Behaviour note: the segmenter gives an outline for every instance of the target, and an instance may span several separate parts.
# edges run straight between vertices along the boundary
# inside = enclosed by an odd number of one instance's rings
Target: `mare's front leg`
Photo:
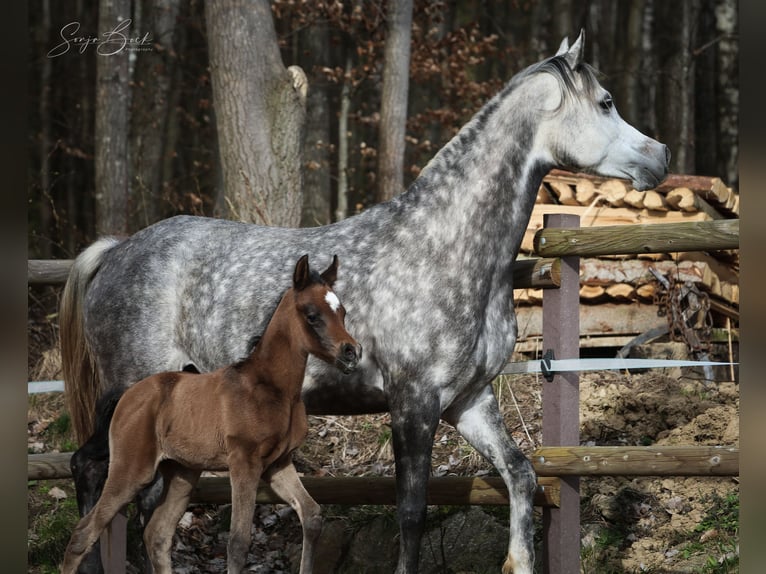
[[[510,506],[510,538],[508,554],[502,570],[504,574],[532,574],[534,559],[533,534],[534,530],[533,517],[533,498],[537,487],[536,476],[531,463],[520,450],[508,433],[501,414],[491,385],[487,385],[471,404],[455,405],[443,413],[443,419],[454,425],[460,433],[471,445],[494,465],[505,482],[509,494]]]
[[[149,561],[154,574],[172,574],[171,549],[173,538],[178,522],[186,509],[193,490],[199,478],[201,471],[188,468],[174,461],[166,460],[161,463],[160,470],[165,488],[160,499],[144,529],[144,539]]]
[[[315,548],[321,532],[322,522],[320,505],[314,501],[303,485],[289,456],[285,461],[270,468],[264,477],[276,494],[291,506],[297,513],[302,526],[303,540],[300,568],[300,574],[311,574],[313,568]]]
[[[431,458],[434,437],[440,416],[438,398],[432,395],[420,394],[421,389],[416,382],[407,381],[404,390],[390,396],[392,436],[395,458],[397,509],[400,532],[400,548],[396,574],[415,574],[418,570],[419,552],[426,519],[427,484],[431,471]]]

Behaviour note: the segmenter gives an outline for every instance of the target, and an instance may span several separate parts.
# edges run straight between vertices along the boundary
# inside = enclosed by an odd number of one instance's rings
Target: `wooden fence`
[[[576,372],[554,373],[552,381],[543,384],[543,426],[543,446],[533,452],[531,460],[539,478],[535,504],[543,508],[543,571],[547,574],[580,574],[580,556],[579,476],[735,476],[739,474],[739,450],[735,447],[690,446],[644,447],[579,447],[579,376]],[[543,309],[543,350],[552,349],[557,360],[579,357],[579,256],[594,255],[737,249],[739,245],[739,220],[589,228],[579,229],[579,217],[571,215],[547,215],[544,227],[535,234],[535,250],[542,258],[519,261],[514,274],[514,288],[536,287],[545,289]],[[320,504],[395,504],[394,477],[303,477],[307,489]],[[438,477],[429,481],[429,504],[508,505],[507,491],[499,477]],[[69,453],[33,455],[28,456],[28,478],[33,479],[69,478]],[[28,284],[56,284],[64,282],[72,261],[31,261],[28,265]],[[202,477],[193,495],[195,502],[222,503],[231,501],[227,477]],[[257,502],[281,502],[268,487],[261,485]],[[124,572],[124,551],[114,554],[118,565],[109,572]]]

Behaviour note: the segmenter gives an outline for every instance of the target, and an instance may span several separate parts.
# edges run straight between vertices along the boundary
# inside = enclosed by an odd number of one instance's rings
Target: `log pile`
[[[671,174],[655,189],[641,192],[633,189],[626,180],[604,178],[587,174],[575,173],[554,169],[544,179],[537,196],[537,203],[550,204],[589,206],[595,201],[603,201],[613,207],[621,207],[627,205],[633,208],[664,212],[675,210],[690,212],[705,211],[712,218],[730,218],[739,216],[739,194],[717,177],[680,174]]]
[[[654,190],[637,191],[626,181],[558,170],[552,170],[545,178],[538,192],[535,207],[521,245],[520,258],[534,255],[533,238],[538,229],[542,228],[544,215],[550,213],[570,213],[580,215],[580,227],[702,221],[739,218],[739,194],[717,177],[672,174]],[[602,333],[627,337],[638,335],[633,330],[652,322],[647,314],[646,321],[636,322],[636,310],[656,316],[659,284],[651,269],[677,281],[689,281],[709,295],[717,324],[738,319],[739,291],[739,266],[738,251],[704,252],[582,258],[580,262],[580,292],[581,316],[597,304],[610,308],[605,317],[615,317],[608,325],[601,325]],[[542,289],[520,289],[514,293],[518,308],[541,306]],[[597,336],[600,327],[593,325],[594,333],[582,333],[584,337]],[[520,342],[525,338],[524,328],[520,321]],[[536,337],[532,327],[527,336]],[[625,328],[619,326],[623,315]],[[536,313],[531,307],[525,313]]]

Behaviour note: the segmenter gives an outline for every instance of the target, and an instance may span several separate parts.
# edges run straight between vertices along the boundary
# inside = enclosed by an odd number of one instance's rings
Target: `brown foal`
[[[232,496],[231,532],[228,547],[228,573],[241,573],[249,546],[258,483],[261,478],[298,513],[304,532],[300,573],[309,574],[312,570],[315,545],[321,530],[320,508],[303,487],[292,461],[292,453],[303,441],[307,432],[307,417],[300,393],[309,353],[349,373],[361,358],[361,348],[344,327],[345,311],[332,289],[338,266],[337,256],[321,275],[310,269],[306,254],[295,265],[292,288],[286,291],[260,340],[246,359],[208,374],[165,372],[150,376],[128,388],[118,402],[109,429],[110,462],[108,476],[97,504],[75,527],[62,563],[63,574],[74,574],[84,556],[116,513],[153,480],[158,468],[164,479],[163,497],[145,528],[144,539],[155,574],[171,574],[170,552],[173,535],[202,470],[229,470]]]

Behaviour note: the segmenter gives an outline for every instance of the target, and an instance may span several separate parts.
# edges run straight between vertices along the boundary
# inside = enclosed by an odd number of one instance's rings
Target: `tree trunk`
[[[715,174],[723,178],[729,186],[738,186],[738,127],[739,113],[738,26],[738,13],[736,0],[717,0],[715,9],[717,30],[720,37],[717,53],[718,85],[718,117],[719,131],[717,155],[719,159],[717,167],[719,173]]]
[[[625,39],[625,57],[623,75],[621,84],[622,100],[620,107],[621,114],[630,124],[635,125],[639,124],[639,100],[640,92],[638,88],[638,80],[640,73],[642,50],[642,29],[644,9],[644,0],[631,0],[627,8],[627,29]]]
[[[129,82],[129,52],[123,49],[106,56],[111,50],[107,47],[97,57],[97,81],[95,137],[96,230],[98,234],[129,234],[128,143],[130,93]],[[98,30],[113,30],[117,24],[131,16],[131,0],[100,0]]]
[[[337,203],[335,217],[336,221],[340,221],[348,216],[348,162],[349,154],[348,141],[349,139],[348,122],[351,100],[350,94],[352,81],[351,77],[352,61],[351,56],[347,54],[344,75],[344,79],[340,99],[340,107],[338,123],[338,176]]]
[[[301,69],[293,66],[286,70],[282,62],[268,0],[252,2],[219,0],[205,2],[205,11],[212,83],[227,212],[229,217],[245,221],[271,225],[296,226],[300,223],[302,200],[302,149],[305,114],[306,79]]]
[[[39,115],[40,125],[40,140],[39,144],[40,162],[40,194],[39,207],[40,225],[39,232],[47,233],[52,231],[51,223],[52,217],[51,205],[53,200],[50,194],[50,155],[53,151],[51,147],[51,116],[50,112],[52,63],[50,58],[43,58],[41,64]],[[50,7],[49,0],[42,0],[42,20],[40,32],[40,44],[44,46],[49,36],[51,21]],[[38,241],[38,252],[37,256],[43,259],[51,258],[51,246],[49,241]]]
[[[173,112],[168,104],[176,58],[174,48],[174,31],[177,26],[176,18],[179,10],[179,0],[140,0],[142,8],[142,31],[149,31],[153,40],[153,51],[138,52],[135,69],[131,121],[130,160],[131,170],[131,195],[135,204],[132,222],[135,228],[144,227],[160,219],[162,215],[160,203],[162,197],[163,157],[166,150],[166,139],[169,115]]]
[[[302,225],[311,226],[327,224],[331,222],[330,139],[330,116],[327,83],[319,68],[323,66],[329,66],[329,35],[326,23],[320,22],[308,28],[303,35],[307,54],[306,68],[311,79],[307,97],[307,112],[305,146],[305,171]]]
[[[409,78],[410,50],[413,0],[397,0],[389,3],[387,16],[388,34],[385,44],[378,161],[378,176],[377,201],[386,201],[404,190],[404,160]]]
[[[667,72],[660,80],[657,103],[660,108],[658,115],[658,125],[662,131],[658,136],[669,147],[672,153],[670,171],[680,173],[695,173],[694,146],[694,62],[692,55],[695,34],[693,28],[696,18],[695,8],[691,0],[680,0],[676,2],[659,2],[655,4],[657,33],[658,65]]]

